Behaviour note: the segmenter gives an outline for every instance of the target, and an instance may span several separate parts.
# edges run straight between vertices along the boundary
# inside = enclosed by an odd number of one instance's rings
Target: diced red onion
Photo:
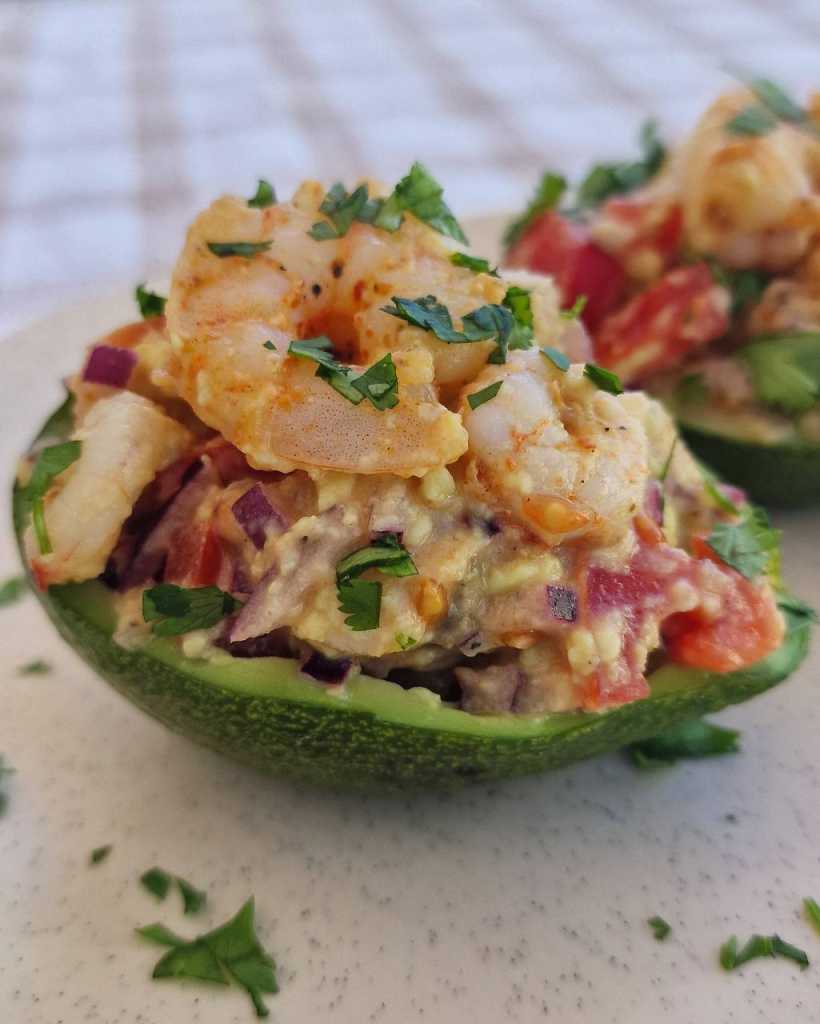
[[[253,585],[249,579],[242,565],[237,562],[233,567],[230,585],[230,589],[231,593],[250,594],[253,590]]]
[[[644,502],[644,509],[647,516],[658,525],[662,525],[663,521],[663,488],[659,481],[655,480],[651,480],[647,487]]]
[[[264,548],[267,537],[267,527],[273,524],[285,530],[287,524],[279,512],[272,506],[260,484],[256,484],[242,495],[232,506],[232,512],[236,520],[258,550]]]
[[[747,503],[748,499],[747,493],[742,489],[736,486],[722,482],[717,482],[716,486],[726,499],[736,506],[739,507]]]
[[[321,682],[329,684],[338,684],[344,681],[351,669],[352,663],[350,659],[330,659],[315,650],[301,666],[301,671]]]
[[[136,354],[128,349],[104,345],[98,345],[91,351],[83,373],[83,380],[92,383],[96,383],[118,388],[124,388],[137,362]]]
[[[575,622],[578,614],[578,599],[575,591],[567,587],[556,585],[547,585],[546,590],[548,603],[552,616],[559,621],[568,622]]]

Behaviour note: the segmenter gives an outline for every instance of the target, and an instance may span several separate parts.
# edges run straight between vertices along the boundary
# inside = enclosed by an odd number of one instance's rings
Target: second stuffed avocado
[[[806,506],[820,501],[820,265],[814,211],[820,200],[814,168],[820,158],[820,118],[815,102],[805,107],[769,79],[750,76],[743,85],[714,101],[685,142],[669,152],[650,124],[642,131],[639,159],[598,165],[572,190],[558,174],[546,173],[530,207],[511,225],[506,237],[508,263],[553,275],[568,306],[585,294],[584,320],[599,362],[618,373],[624,382],[660,395],[678,417],[695,451],[726,479],[743,486],[753,499],[776,506]]]

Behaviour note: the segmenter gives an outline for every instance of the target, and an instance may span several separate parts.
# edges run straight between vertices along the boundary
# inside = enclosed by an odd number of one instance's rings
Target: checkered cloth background
[[[460,215],[518,208],[546,164],[575,173],[591,158],[632,154],[637,126],[647,113],[656,114],[670,136],[685,131],[704,104],[729,81],[723,69],[733,65],[761,70],[797,89],[819,84],[820,0],[454,0],[70,0],[0,2],[0,335],[52,305],[82,297],[94,283],[142,279],[173,261],[192,213],[222,191],[251,194],[258,176],[269,177],[284,195],[304,176],[351,181],[364,173],[392,183],[419,157],[445,185],[450,203]]]

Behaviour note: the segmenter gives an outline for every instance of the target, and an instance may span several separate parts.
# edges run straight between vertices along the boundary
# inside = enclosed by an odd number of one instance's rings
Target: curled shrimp
[[[712,254],[731,267],[764,267],[771,270],[787,269],[803,256],[820,221],[820,206],[816,192],[820,159],[820,141],[809,133],[781,120],[767,135],[734,135],[725,128],[731,119],[756,101],[751,91],[741,90],[722,96],[706,111],[686,146],[677,154],[676,167],[679,192],[683,199],[686,236],[695,250]]]
[[[41,586],[84,580],[98,576],[104,569],[122,528],[142,490],[160,470],[181,456],[194,443],[191,433],[146,399],[125,390],[98,401],[90,408],[73,437],[82,443],[80,458],[57,478],[45,499],[45,521],[53,551],[46,555],[39,554],[31,526],[26,532],[25,543],[35,577]]]
[[[599,390],[584,376],[582,365],[574,365],[564,374],[539,352],[514,352],[505,365],[487,368],[464,392],[461,410],[470,440],[466,479],[490,505],[509,512],[551,546],[583,536],[591,544],[615,544],[627,534],[632,519],[641,505],[649,472],[648,442],[643,423],[632,411],[626,396],[614,396]],[[491,399],[471,410],[467,396],[500,382],[501,388]]]
[[[457,416],[439,402],[437,387],[459,386],[478,371],[495,345],[492,341],[449,346],[381,311],[392,295],[435,294],[457,317],[488,301],[502,301],[506,285],[488,274],[475,274],[450,262],[449,253],[432,230],[410,217],[393,233],[355,222],[342,238],[317,241],[308,234],[320,216],[321,187],[308,182],[291,201],[257,211],[238,199],[221,198],[195,220],[176,268],[166,314],[177,361],[176,387],[200,418],[241,449],[255,467],[283,471],[299,468],[415,476],[458,459],[466,448],[466,435]],[[290,341],[328,333],[340,358],[359,367],[392,351],[399,381],[398,406],[386,412],[363,402],[355,406],[315,375],[315,366],[287,354]],[[208,243],[240,242],[257,247],[249,257],[215,255]]]

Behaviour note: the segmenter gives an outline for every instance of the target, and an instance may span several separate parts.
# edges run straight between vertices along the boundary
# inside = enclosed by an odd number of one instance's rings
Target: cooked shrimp
[[[647,438],[642,423],[630,411],[623,399],[596,389],[577,364],[563,374],[539,352],[515,352],[504,366],[488,367],[464,392],[461,410],[469,435],[468,478],[491,505],[510,512],[550,545],[583,536],[592,544],[617,543],[627,532],[631,520],[642,501],[649,471]],[[503,383],[499,393],[473,410],[468,405],[467,396],[496,382]]]
[[[751,92],[743,90],[721,96],[705,113],[687,145],[681,150],[676,166],[679,192],[683,199],[687,239],[697,251],[710,253],[732,267],[763,267],[773,270],[789,268],[803,256],[820,222],[820,204],[815,193],[817,167],[820,162],[820,142],[810,134],[782,121],[768,135],[740,136],[726,132],[726,122],[755,101]]]
[[[124,524],[143,489],[160,470],[181,456],[193,441],[192,435],[148,400],[124,390],[91,406],[74,437],[82,442],[80,458],[56,480],[45,501],[45,520],[53,550],[51,554],[39,555],[31,527],[27,531],[25,541],[35,575],[41,586],[93,578],[102,572]]]
[[[167,309],[171,339],[178,357],[177,388],[200,417],[243,451],[255,467],[286,471],[297,467],[414,476],[457,459],[466,448],[466,436],[457,417],[438,401],[435,386],[458,387],[478,372],[495,346],[492,341],[452,346],[381,311],[393,294],[411,298],[433,293],[457,318],[487,302],[501,302],[507,287],[499,279],[452,265],[448,250],[433,231],[409,216],[394,234],[356,222],[341,239],[317,241],[308,235],[312,225],[320,219],[321,186],[309,182],[288,202],[257,210],[234,198],[221,198],[195,220],[176,268]],[[287,355],[289,341],[322,333],[332,336],[339,357],[363,366],[393,350],[399,381],[399,405],[386,413],[366,403],[353,405],[315,374],[315,366]],[[251,258],[214,256],[207,243],[234,241],[267,246]]]

